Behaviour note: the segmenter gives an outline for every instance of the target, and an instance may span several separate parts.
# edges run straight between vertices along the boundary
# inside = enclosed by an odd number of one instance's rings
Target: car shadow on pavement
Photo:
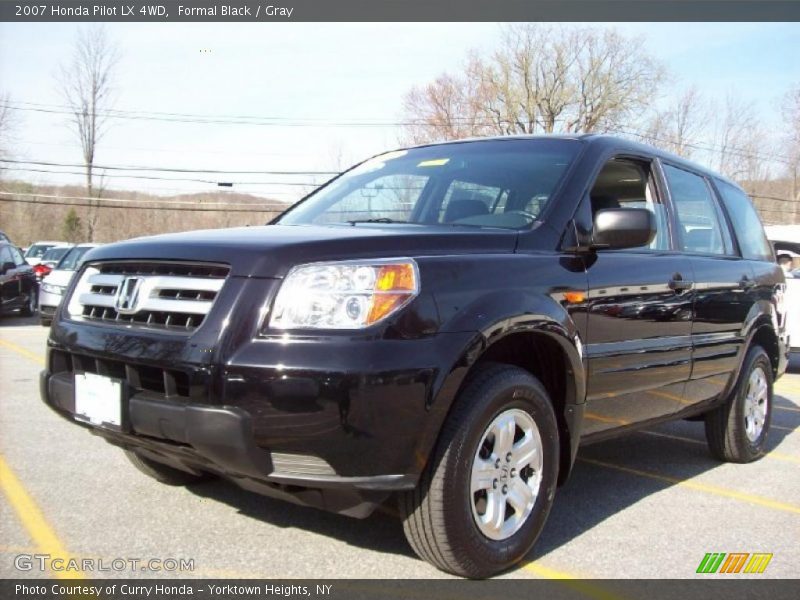
[[[660,437],[639,433],[633,433],[628,436],[582,448],[570,481],[557,491],[556,500],[546,526],[538,542],[524,562],[529,562],[546,555],[649,496],[676,485],[668,481],[634,475],[586,461],[597,461],[668,477],[678,481],[689,480],[721,466],[720,462],[711,457],[705,444],[685,442],[675,437]],[[247,516],[283,528],[296,528],[331,537],[368,550],[411,557],[415,556],[405,540],[395,505],[391,500],[367,519],[359,520],[260,496],[243,490],[222,479],[189,486],[190,491],[202,497],[225,503]],[[667,425],[670,435],[702,441],[703,423],[680,422]],[[783,428],[800,429],[800,414],[790,413],[780,419]],[[787,431],[773,429],[770,434],[770,450],[780,444]],[[736,466],[746,469],[748,465]]]
[[[25,317],[15,313],[14,314],[0,315],[0,327],[15,327],[30,326],[34,325],[38,326],[40,325],[38,313],[32,316]]]
[[[558,490],[553,508],[543,532],[534,548],[522,564],[539,559],[649,496],[718,468],[724,465],[711,456],[705,443],[703,424],[699,422],[678,421],[648,428],[651,433],[633,432],[626,436],[581,448],[576,465],[568,483]],[[404,537],[396,506],[392,499],[367,519],[357,520],[260,496],[243,490],[222,479],[188,487],[192,492],[203,497],[228,504],[243,514],[278,527],[296,528],[331,537],[355,546],[373,551],[415,557]],[[770,431],[768,447],[771,452],[793,431],[800,429],[800,412],[774,410],[773,425],[779,426]],[[795,405],[789,399],[776,393],[776,404],[784,406]],[[630,470],[636,470],[653,476],[638,475]],[[750,465],[736,465],[741,469],[748,469]],[[665,523],[665,536],[670,524]]]
[[[541,537],[526,560],[532,561],[542,557],[652,494],[657,493],[725,465],[712,457],[704,441],[703,424],[699,422],[684,422],[680,421],[649,429],[665,435],[658,436],[637,432],[627,436],[581,448],[572,474],[567,484],[558,490],[552,511]],[[769,451],[774,450],[791,431],[800,429],[800,413],[783,413],[777,419],[782,429],[772,429],[769,434],[768,445]],[[751,489],[750,493],[770,497],[769,489],[762,491]],[[746,470],[755,468],[755,463],[750,465],[730,465],[734,468]],[[671,528],[670,522],[664,522],[664,535],[668,535]]]
[[[314,533],[331,537],[354,546],[378,552],[409,556],[415,556],[405,539],[401,524],[391,499],[383,506],[366,519],[357,519],[326,512],[322,510],[297,505],[281,500],[277,500],[244,490],[225,480],[212,480],[207,482],[188,486],[188,490],[201,497],[228,504],[242,514],[277,527],[302,529]]]

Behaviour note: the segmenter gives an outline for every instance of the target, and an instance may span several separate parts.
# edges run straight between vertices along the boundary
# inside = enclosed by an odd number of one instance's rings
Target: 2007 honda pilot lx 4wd
[[[41,385],[43,400],[60,414],[123,448],[135,465],[159,481],[179,484],[218,474],[249,490],[361,518],[392,496],[397,496],[408,540],[419,555],[445,571],[471,577],[489,576],[524,558],[544,526],[558,484],[566,481],[580,445],[669,419],[703,418],[711,453],[722,461],[749,462],[763,455],[770,426],[773,381],[787,368],[783,277],[748,197],[734,184],[689,162],[645,146],[609,136],[487,138],[424,146],[379,155],[340,175],[266,226],[172,234],[126,241],[91,250],[54,318]]]

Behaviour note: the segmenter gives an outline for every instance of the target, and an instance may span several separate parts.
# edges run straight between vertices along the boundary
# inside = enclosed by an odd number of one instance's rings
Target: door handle
[[[693,283],[690,281],[684,280],[680,273],[675,273],[670,281],[667,286],[675,292],[678,293],[691,289]]]
[[[741,289],[746,290],[750,289],[756,286],[756,282],[752,279],[746,276],[744,276],[738,283],[738,287]]]

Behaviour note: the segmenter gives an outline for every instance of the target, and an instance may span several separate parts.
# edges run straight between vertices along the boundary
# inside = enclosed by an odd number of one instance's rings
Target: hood
[[[88,252],[83,259],[87,262],[102,260],[173,260],[229,264],[232,276],[255,277],[283,277],[293,265],[305,263],[348,259],[482,253],[514,253],[519,232],[513,230],[481,229],[467,227],[376,224],[360,224],[355,226],[345,225],[317,226],[308,225],[296,226],[277,225],[196,231],[141,238],[101,246]]]

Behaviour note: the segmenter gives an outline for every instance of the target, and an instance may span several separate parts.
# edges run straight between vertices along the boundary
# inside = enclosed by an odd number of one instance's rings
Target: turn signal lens
[[[399,310],[419,293],[419,278],[416,263],[410,259],[393,259],[384,261],[354,261],[301,265],[291,270],[282,284],[275,301],[268,326],[273,329],[361,329],[381,321]]]

